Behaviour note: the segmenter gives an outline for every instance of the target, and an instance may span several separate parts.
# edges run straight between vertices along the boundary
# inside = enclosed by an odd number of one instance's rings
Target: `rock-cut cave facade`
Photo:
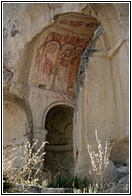
[[[24,146],[26,140],[38,139],[38,149],[42,141],[47,141],[45,148],[46,153],[43,167],[49,171],[54,175],[59,172],[65,175],[69,173],[76,174],[82,177],[88,176],[91,165],[87,147],[89,145],[96,149],[95,129],[98,131],[98,136],[103,144],[107,141],[115,144],[111,151],[110,158],[115,165],[122,164],[129,159],[129,4],[125,3],[22,3],[4,3],[3,8],[3,112],[3,138],[4,152],[8,146],[19,145]],[[18,167],[22,164],[17,160],[14,164]]]

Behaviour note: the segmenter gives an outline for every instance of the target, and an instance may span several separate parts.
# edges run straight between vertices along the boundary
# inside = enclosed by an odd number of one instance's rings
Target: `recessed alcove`
[[[71,173],[73,168],[74,163],[73,154],[73,139],[72,135],[73,127],[73,121],[72,123],[73,117],[73,108],[65,105],[59,105],[52,108],[51,108],[47,114],[45,124],[45,128],[47,129],[48,133],[46,139],[46,141],[50,142],[46,146],[46,150],[45,148],[46,153],[44,162],[45,168],[49,170],[52,175],[54,175],[60,173],[64,175]]]

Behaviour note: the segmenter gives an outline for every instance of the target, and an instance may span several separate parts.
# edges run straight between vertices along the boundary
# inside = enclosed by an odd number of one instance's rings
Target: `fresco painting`
[[[68,80],[68,84],[67,89],[68,90],[71,88],[73,88],[75,83],[78,70],[80,61],[80,57],[82,53],[83,49],[84,48],[79,47],[81,48],[77,48],[74,53],[72,60],[71,58],[71,63],[68,70],[67,76]]]
[[[89,36],[86,40],[86,38],[79,37],[75,34],[76,33],[72,34],[65,30],[65,33],[60,32],[62,33],[53,32],[49,33],[42,45],[38,48],[36,52],[35,63],[35,70],[32,75],[32,79],[35,80],[36,77],[36,83],[38,83],[38,85],[42,85],[49,89],[62,91],[66,93],[72,94],[75,90],[75,82],[80,60],[81,55],[89,42],[91,39]],[[83,24],[82,23],[77,21],[75,24],[79,26]],[[71,22],[70,25],[72,24]]]
[[[79,21],[72,21],[67,19],[64,19],[60,20],[60,23],[63,24],[76,28],[76,27],[80,27],[84,26],[88,28],[97,27],[98,26],[98,22],[96,21],[94,21],[94,23],[92,18],[92,22],[88,23],[86,23],[82,21],[78,20]]]

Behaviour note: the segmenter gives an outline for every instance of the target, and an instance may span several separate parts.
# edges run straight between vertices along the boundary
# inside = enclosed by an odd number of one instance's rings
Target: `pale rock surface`
[[[127,139],[129,134],[128,111],[129,106],[128,102],[129,92],[128,87],[129,82],[128,78],[129,68],[129,52],[128,41],[127,37],[128,31],[126,18],[128,13],[125,9],[128,9],[127,5],[117,7],[124,9],[125,16],[122,14],[125,18],[123,21],[121,17],[119,20],[119,14],[115,8],[117,4],[96,4],[92,5],[96,11],[97,16],[103,25],[103,32],[95,44],[92,49],[99,50],[93,54],[89,55],[88,62],[85,71],[84,85],[80,88],[76,102],[77,111],[74,116],[74,125],[73,136],[75,145],[74,150],[74,154],[75,158],[78,156],[75,167],[75,173],[80,174],[80,170],[84,174],[88,175],[89,170],[87,166],[87,173],[86,168],[82,166],[86,165],[86,161],[89,166],[89,162],[84,153],[87,146],[89,143],[93,149],[98,147],[95,141],[95,130],[98,130],[98,136],[104,145],[106,140],[111,143],[115,143],[111,153],[110,158],[113,162],[124,161],[128,159],[129,147],[129,140]],[[126,38],[123,38],[125,34]],[[82,160],[81,162],[78,160]]]

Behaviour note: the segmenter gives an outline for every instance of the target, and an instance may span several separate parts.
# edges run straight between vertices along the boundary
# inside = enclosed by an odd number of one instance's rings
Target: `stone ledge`
[[[41,193],[41,188],[37,186],[30,185],[28,186],[26,185],[16,184],[14,188],[13,186],[13,193]]]
[[[69,188],[43,188],[45,189],[41,189],[41,193],[73,193],[73,189]]]
[[[59,146],[51,145],[53,146],[49,145],[46,145],[46,150],[53,152],[57,152],[68,151],[72,151],[73,150],[73,146],[71,145],[57,145]]]
[[[13,189],[13,193],[73,193],[73,189],[71,188],[41,188],[37,186],[33,186],[31,185],[27,186],[25,185],[17,184]]]

